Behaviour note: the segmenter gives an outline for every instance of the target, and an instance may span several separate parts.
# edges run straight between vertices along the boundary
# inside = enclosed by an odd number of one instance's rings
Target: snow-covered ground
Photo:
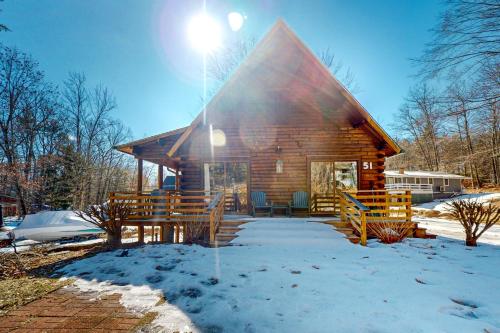
[[[418,222],[420,227],[426,228],[429,233],[437,235],[456,239],[464,242],[465,238],[465,234],[464,230],[462,226],[458,221],[454,220],[435,218],[417,217],[413,217],[413,222]],[[486,243],[500,246],[500,225],[494,225],[483,234],[479,239],[479,243]]]
[[[468,200],[477,201],[482,203],[499,202],[500,200],[500,193],[478,193],[476,194],[466,194],[451,198],[447,199],[436,200],[429,202],[416,205],[412,208],[415,210],[433,210],[442,213],[448,212],[449,208],[448,204],[455,200]]]
[[[438,235],[465,241],[465,234],[463,228],[457,220],[450,219],[448,204],[454,200],[473,200],[484,203],[491,203],[500,202],[500,193],[479,193],[477,194],[466,194],[450,199],[438,200],[413,206],[414,215],[412,220],[419,223],[419,226],[427,228],[428,232]],[[487,243],[496,245],[500,245],[500,225],[495,225],[486,231],[479,240],[479,242]]]
[[[160,315],[153,323],[162,327],[164,331],[259,332],[483,332],[496,332],[500,330],[500,246],[482,245],[476,248],[466,248],[461,242],[443,237],[435,240],[409,239],[401,244],[387,245],[371,242],[368,247],[351,244],[328,225],[312,222],[308,219],[262,218],[246,224],[235,241],[242,245],[215,249],[182,245],[149,245],[124,251],[107,252],[72,263],[61,270],[66,278],[76,277],[76,285],[85,290],[95,290],[105,293],[120,292],[125,305],[138,311],[156,311]],[[158,302],[163,294],[167,302]]]

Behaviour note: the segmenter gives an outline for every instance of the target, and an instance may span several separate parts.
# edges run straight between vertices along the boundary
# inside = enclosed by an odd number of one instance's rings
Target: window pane
[[[335,162],[335,175],[336,187],[342,190],[353,190],[357,189],[358,185],[357,172],[357,162]]]

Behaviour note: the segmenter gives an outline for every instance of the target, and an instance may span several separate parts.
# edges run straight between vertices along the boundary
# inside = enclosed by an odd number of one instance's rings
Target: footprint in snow
[[[474,273],[469,271],[463,271],[463,273],[471,275],[475,274]]]
[[[219,279],[215,278],[216,277],[212,277],[210,278],[206,281],[201,281],[201,285],[202,284],[206,286],[211,286],[215,285],[219,283]]]
[[[180,295],[186,297],[192,298],[193,299],[198,298],[202,296],[202,292],[200,289],[193,287],[189,288],[183,289],[180,290]]]
[[[243,278],[247,278],[248,276],[245,274],[239,274],[239,277]]]
[[[301,274],[301,271],[299,270],[291,270],[290,273],[293,274]]]
[[[176,265],[170,264],[168,265],[159,265],[155,266],[155,270],[160,271],[170,271],[176,268]]]
[[[267,268],[261,268],[257,271],[260,272],[266,272],[267,270]]]
[[[415,281],[420,284],[425,284],[423,285],[427,284],[429,284],[422,279],[420,278],[415,278]]]
[[[116,268],[111,266],[112,267],[105,267],[101,269],[101,272],[105,274],[117,274],[122,272],[122,271]]]
[[[312,269],[313,268],[317,270],[318,270],[321,268],[317,265],[312,265]]]
[[[460,305],[475,309],[478,308],[478,305],[473,302],[472,301],[458,298],[454,298],[450,297],[450,300],[455,303]]]
[[[154,275],[150,275],[145,277],[146,281],[152,284],[155,284],[163,281],[164,279],[162,275],[156,274]]]

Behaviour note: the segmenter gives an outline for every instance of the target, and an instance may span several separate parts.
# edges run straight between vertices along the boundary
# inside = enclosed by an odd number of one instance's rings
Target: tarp
[[[77,236],[81,236],[99,233],[103,231],[91,223],[85,221],[79,217],[72,211],[44,211],[35,214],[31,214],[26,216],[23,221],[14,231],[17,239],[25,238],[40,241],[47,241],[65,238],[71,238]]]

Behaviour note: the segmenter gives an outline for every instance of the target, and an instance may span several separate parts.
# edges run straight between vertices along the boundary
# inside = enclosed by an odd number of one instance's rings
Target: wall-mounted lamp
[[[283,160],[279,159],[276,162],[276,173],[280,174],[283,173]]]
[[[278,145],[275,150],[276,153],[279,154],[281,153],[282,149],[279,145]]]

